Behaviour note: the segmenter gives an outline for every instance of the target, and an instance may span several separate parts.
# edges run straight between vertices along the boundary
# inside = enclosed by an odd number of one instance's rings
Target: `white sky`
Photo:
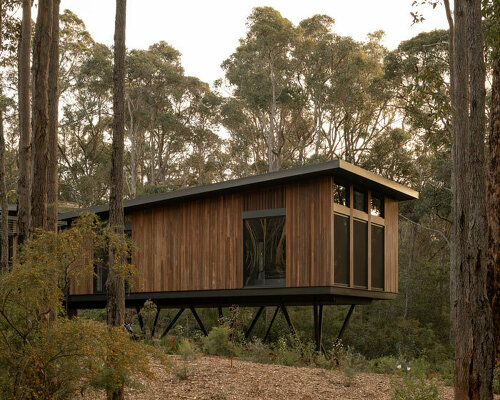
[[[245,36],[246,30],[245,21],[254,6],[271,6],[295,24],[315,14],[327,14],[335,19],[334,31],[339,34],[352,37],[357,40],[365,40],[367,33],[382,29],[386,34],[384,44],[392,50],[403,40],[408,39],[423,31],[448,28],[443,7],[421,9],[426,19],[423,23],[412,26],[412,19],[410,15],[412,0],[225,0],[204,1],[200,0],[127,0],[127,25],[126,38],[127,48],[144,48],[163,39],[182,53],[182,63],[187,75],[193,75],[209,83],[224,76],[219,65],[238,47],[238,39]],[[109,45],[113,43],[115,0],[61,0],[61,10],[70,9],[82,19],[94,40]]]

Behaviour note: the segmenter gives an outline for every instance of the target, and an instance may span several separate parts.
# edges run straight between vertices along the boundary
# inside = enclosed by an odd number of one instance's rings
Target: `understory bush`
[[[394,400],[438,400],[438,383],[436,379],[426,380],[425,376],[408,373],[404,373],[398,377],[396,377],[391,380],[391,384]]]
[[[207,337],[202,339],[203,348],[206,353],[210,355],[216,355],[220,356],[231,357],[236,355],[236,347],[234,343],[230,340],[231,330],[228,326],[221,326],[212,328]]]
[[[113,246],[116,255],[125,260],[129,248],[122,237],[106,231],[98,223],[95,216],[88,215],[74,223],[72,228],[57,233],[47,232],[37,232],[20,247],[16,261],[10,270],[0,273],[0,386],[0,399],[33,400],[72,399],[89,389],[104,389],[108,394],[127,386],[133,386],[133,376],[150,376],[149,359],[156,356],[163,360],[163,353],[152,347],[131,340],[130,336],[121,329],[110,327],[101,322],[83,318],[67,319],[63,304],[70,282],[77,282],[82,276],[93,273],[93,263],[90,256],[87,263],[84,254],[89,251],[88,243],[98,246]],[[128,274],[128,266],[115,262],[117,274]]]

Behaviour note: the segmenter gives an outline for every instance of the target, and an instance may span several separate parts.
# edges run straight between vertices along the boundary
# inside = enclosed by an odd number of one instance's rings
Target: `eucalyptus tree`
[[[51,40],[52,36],[52,16],[53,0],[40,0],[38,4],[38,11],[33,42],[33,77],[32,120],[33,133],[32,144],[33,156],[32,154],[33,163],[32,167],[33,173],[33,179],[31,193],[31,213],[33,228],[47,229],[47,195],[48,183],[47,179],[48,155],[48,131],[49,127],[48,96],[48,84]]]
[[[112,54],[109,48],[101,44],[93,44],[90,49],[84,49],[90,55],[81,65],[76,65],[72,80],[74,82],[64,95],[65,101],[60,127],[59,147],[60,163],[59,168],[61,200],[74,202],[83,207],[102,203],[108,194],[110,183],[109,175],[111,150],[109,143],[112,121],[111,112],[112,66]]]
[[[222,65],[229,83],[235,87],[234,95],[243,101],[251,118],[256,122],[261,136],[266,140],[268,171],[280,170],[281,165],[281,157],[285,141],[286,120],[287,114],[284,108],[286,98],[290,96],[293,76],[292,64],[290,60],[297,34],[294,25],[277,11],[269,7],[256,7],[247,20],[248,29],[246,37],[240,40],[240,44],[236,50]]]

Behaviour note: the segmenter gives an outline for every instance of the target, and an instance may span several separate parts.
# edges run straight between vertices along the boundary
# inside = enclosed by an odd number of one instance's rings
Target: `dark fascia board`
[[[141,197],[124,201],[125,214],[140,209],[159,206],[173,201],[190,200],[218,194],[248,190],[321,176],[331,175],[335,178],[337,176],[356,184],[389,196],[399,201],[418,199],[418,192],[395,182],[341,160],[334,160],[329,162],[307,165],[302,167],[284,170],[211,184],[187,188],[164,193]],[[76,218],[83,212],[91,212],[103,216],[107,214],[109,209],[108,205],[101,205],[82,210],[68,212],[59,214],[59,220],[70,220]]]

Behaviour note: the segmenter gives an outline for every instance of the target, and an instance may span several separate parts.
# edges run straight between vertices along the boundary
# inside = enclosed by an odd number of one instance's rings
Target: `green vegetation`
[[[64,295],[71,281],[76,280],[94,266],[83,263],[81,255],[85,250],[84,244],[90,240],[97,246],[112,246],[119,253],[128,251],[127,242],[120,237],[99,226],[95,217],[89,215],[74,223],[73,227],[57,234],[38,232],[21,247],[17,260],[11,269],[0,274],[0,388],[0,399],[72,399],[78,393],[91,389],[103,389],[109,394],[121,385],[133,387],[138,376],[150,376],[149,360],[152,355],[163,359],[162,351],[130,340],[130,336],[121,329],[109,327],[101,322],[82,318],[68,319],[63,303]],[[117,265],[118,270],[128,276],[130,272],[129,265]]]

